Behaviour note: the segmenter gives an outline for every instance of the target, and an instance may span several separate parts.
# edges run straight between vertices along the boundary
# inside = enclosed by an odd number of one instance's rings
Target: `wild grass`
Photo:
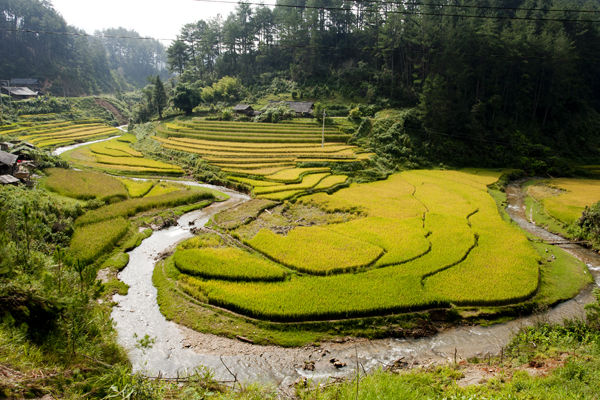
[[[286,277],[285,270],[276,264],[260,257],[239,249],[230,247],[222,248],[215,248],[209,247],[201,249],[181,250],[176,252],[174,256],[174,261],[177,268],[182,272],[189,275],[202,277],[208,279],[230,280],[237,281],[263,281],[267,282],[280,281]]]
[[[64,196],[82,200],[87,200],[97,198],[103,200],[114,198],[124,199],[128,197],[128,193],[123,183],[115,178],[101,173],[54,168],[45,170],[45,173],[49,175],[45,182],[45,186],[50,190],[58,193]]]
[[[77,227],[72,237],[67,255],[74,260],[78,260],[84,264],[88,264],[96,260],[100,255],[109,250],[129,231],[130,224],[127,219],[121,217],[119,218],[112,218],[99,222]]]
[[[261,199],[253,199],[235,207],[219,213],[214,216],[214,221],[221,227],[228,229],[234,229],[254,218],[264,210],[274,207],[277,203],[272,201]]]

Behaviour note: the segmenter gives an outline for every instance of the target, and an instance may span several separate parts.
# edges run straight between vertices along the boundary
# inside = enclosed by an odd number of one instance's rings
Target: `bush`
[[[349,120],[357,120],[361,118],[362,116],[362,114],[359,108],[357,107],[350,110],[348,117]]]

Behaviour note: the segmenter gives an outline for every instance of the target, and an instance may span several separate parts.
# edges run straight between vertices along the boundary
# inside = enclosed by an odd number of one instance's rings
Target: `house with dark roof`
[[[15,172],[18,156],[14,154],[8,153],[0,150],[0,174],[9,174],[11,175]]]
[[[10,84],[6,86],[19,87],[26,87],[35,90],[37,90],[41,88],[41,84],[40,80],[36,79],[20,79],[16,78],[18,79],[12,79],[10,80]]]
[[[239,114],[250,115],[252,114],[254,110],[253,109],[250,105],[241,104],[237,104],[233,109],[234,113]]]
[[[284,101],[271,101],[271,103],[284,103],[288,105],[293,111],[295,111],[297,116],[309,117],[312,116],[312,110],[315,104],[311,102],[306,102]]]
[[[21,100],[26,99],[33,98],[38,96],[38,92],[35,92],[30,89],[26,87],[2,87],[0,93],[10,95],[15,100]]]

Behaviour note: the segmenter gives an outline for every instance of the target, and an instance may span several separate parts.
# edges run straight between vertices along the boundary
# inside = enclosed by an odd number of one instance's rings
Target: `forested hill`
[[[225,19],[217,18],[184,26],[178,38],[167,51],[170,68],[191,86],[204,87],[226,75],[239,77],[251,94],[282,79],[302,99],[318,99],[336,92],[351,100],[356,96],[381,106],[415,107],[410,124],[405,124],[405,132],[428,149],[428,156],[441,160],[461,158],[466,161],[502,164],[516,157],[547,158],[557,151],[569,157],[580,158],[598,154],[600,126],[600,9],[598,1],[524,0],[422,0],[418,1],[332,0],[278,0],[276,7],[241,5]]]
[[[105,37],[101,38],[73,35],[86,33],[69,25],[48,0],[0,0],[0,53],[2,57],[0,64],[0,81],[15,78],[34,78],[44,81],[48,80],[49,90],[57,95],[64,96],[88,95],[113,92],[117,90],[125,91],[146,85],[146,76],[161,73],[165,76],[165,50],[161,43],[155,40],[125,39]],[[132,37],[141,37],[137,32],[120,28],[105,30],[96,34]]]

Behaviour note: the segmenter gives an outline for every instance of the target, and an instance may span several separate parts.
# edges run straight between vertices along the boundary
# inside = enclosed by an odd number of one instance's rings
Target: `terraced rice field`
[[[332,194],[318,193],[298,198],[297,203],[311,205],[330,212],[341,211],[353,213],[355,219],[326,225],[298,227],[280,232],[262,229],[260,219],[249,222],[251,229],[235,224],[230,225],[229,232],[254,250],[286,270],[287,277],[283,280],[268,282],[229,276],[223,278],[189,273],[184,267],[171,271],[170,276],[177,279],[180,289],[199,300],[256,318],[284,322],[382,315],[450,305],[501,305],[519,302],[531,298],[537,291],[539,282],[538,253],[518,229],[502,220],[495,202],[487,192],[487,185],[494,183],[501,173],[473,171],[412,171],[390,176],[387,180],[365,184],[353,184]],[[267,186],[260,189],[278,188]]]
[[[180,184],[156,181],[138,182],[130,179],[113,177],[103,173],[62,169],[48,169],[44,171],[48,176],[42,183],[50,190],[63,196],[81,200],[97,199],[106,203],[102,206],[86,213],[77,219],[74,233],[70,243],[67,256],[86,265],[95,262],[100,255],[108,251],[132,229],[136,228],[132,226],[128,218],[145,211],[198,203],[206,205],[214,200],[216,196],[226,196],[211,189],[197,187],[190,188]]]
[[[543,206],[545,213],[564,224],[571,224],[580,217],[586,206],[590,206],[599,201],[600,201],[600,180],[559,178],[561,179],[545,180],[529,187],[527,193]]]
[[[71,121],[50,121],[36,124],[34,123],[23,123],[15,125],[12,129],[3,130],[2,133],[9,135],[13,134],[18,135],[18,139],[29,142],[39,147],[56,147],[76,143],[89,141],[117,135],[121,132],[118,129],[102,124],[101,120],[91,119],[82,119]]]
[[[124,136],[103,142],[93,144],[75,149],[62,154],[61,157],[70,162],[75,166],[82,169],[92,169],[102,171],[110,174],[121,175],[170,176],[179,176],[185,172],[179,166],[149,159],[143,157],[141,153],[131,148],[130,145],[136,138],[132,135],[122,135]]]
[[[280,170],[292,168],[301,162],[337,163],[359,162],[369,158],[370,154],[357,154],[358,147],[345,144],[350,136],[342,133],[335,127],[325,127],[325,142],[322,147],[322,128],[313,123],[267,124],[236,122],[204,121],[197,118],[190,121],[177,120],[171,123],[164,123],[157,128],[157,134],[154,138],[165,148],[173,150],[197,154],[210,163],[234,175],[249,178],[268,175]]]

